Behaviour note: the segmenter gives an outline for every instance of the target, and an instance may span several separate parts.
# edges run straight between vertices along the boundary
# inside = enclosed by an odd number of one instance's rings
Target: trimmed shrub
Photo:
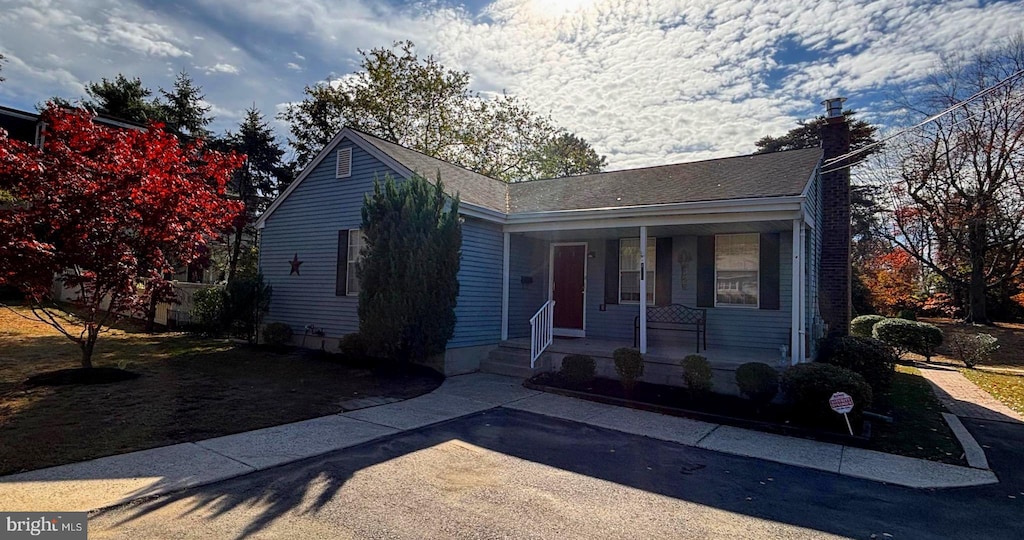
[[[842,420],[830,407],[828,401],[835,392],[845,392],[852,397],[855,405],[853,412],[856,416],[871,404],[873,396],[871,388],[862,376],[850,370],[829,364],[819,363],[807,363],[789,367],[782,376],[781,385],[787,402],[793,406],[793,411],[801,420],[820,425],[838,425]]]
[[[879,315],[862,315],[853,319],[850,324],[850,331],[851,335],[870,338],[872,335],[872,330],[875,324],[886,319],[886,317]]]
[[[980,333],[975,335],[954,333],[950,341],[951,348],[958,359],[964,363],[967,368],[973,368],[980,363],[988,362],[993,354],[999,349],[998,339],[988,334]]]
[[[358,309],[359,329],[372,356],[399,361],[420,360],[444,353],[456,327],[455,309],[459,293],[460,248],[462,244],[462,230],[458,196],[448,197],[440,177],[435,183],[416,175],[398,184],[387,174],[383,182],[375,180],[373,193],[364,197],[361,228],[366,238],[361,260],[355,270],[360,286]]]
[[[568,384],[574,387],[583,387],[590,383],[595,377],[596,373],[596,362],[592,357],[585,355],[578,355],[574,354],[565,356],[562,360],[560,370],[560,374]]]
[[[735,376],[740,392],[759,405],[768,404],[777,395],[779,387],[779,378],[777,370],[768,364],[757,362],[750,362],[742,365],[737,369]]]
[[[293,334],[291,327],[285,323],[275,322],[267,325],[263,330],[263,339],[265,344],[276,347],[287,345],[291,341]]]
[[[873,329],[873,337],[886,343],[893,347],[900,356],[907,352],[911,352],[925,356],[929,361],[934,352],[935,348],[943,343],[943,335],[941,329],[931,324],[897,318],[895,319],[887,319],[876,324]]]
[[[898,359],[894,350],[885,343],[869,337],[850,336],[827,338],[822,344],[817,361],[852,370],[864,377],[875,393],[885,392],[891,384],[896,363]]]
[[[190,312],[190,330],[206,336],[218,336],[225,330],[225,313],[224,300],[225,296],[222,287],[210,287],[196,290],[193,294],[192,299],[193,306]]]
[[[908,309],[903,309],[898,312],[897,318],[905,320],[914,321],[918,320],[917,319],[915,310]]]
[[[711,365],[704,356],[697,354],[693,354],[685,357],[681,362],[683,369],[683,378],[687,386],[691,391],[698,392],[710,392],[713,386]]]
[[[637,380],[643,375],[644,367],[643,357],[638,350],[629,348],[618,348],[613,353],[613,357],[616,371],[621,380],[627,396],[631,394]]]
[[[349,359],[358,360],[367,358],[367,345],[365,340],[361,334],[357,332],[353,332],[345,335],[339,341],[339,352],[345,357]]]

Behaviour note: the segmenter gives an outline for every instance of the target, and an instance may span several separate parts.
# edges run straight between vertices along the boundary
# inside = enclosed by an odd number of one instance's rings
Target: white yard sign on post
[[[854,402],[851,396],[843,392],[835,392],[829,400],[829,405],[835,412],[843,415],[847,425],[850,435],[853,436],[852,428],[848,418],[848,413],[851,412],[854,407]]]

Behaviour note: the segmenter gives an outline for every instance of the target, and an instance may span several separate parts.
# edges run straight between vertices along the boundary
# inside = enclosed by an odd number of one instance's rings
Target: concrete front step
[[[534,375],[538,370],[531,369],[529,351],[515,348],[498,347],[490,352],[487,358],[482,361],[480,370],[483,372],[516,377],[525,379]]]

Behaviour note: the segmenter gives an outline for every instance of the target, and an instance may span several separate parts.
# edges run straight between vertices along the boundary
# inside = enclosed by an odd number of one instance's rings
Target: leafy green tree
[[[166,123],[166,129],[179,137],[206,138],[211,134],[206,128],[214,119],[208,115],[212,107],[205,104],[201,87],[196,86],[187,72],[183,70],[177,74],[171,91],[159,89],[163,100],[153,100],[152,105],[158,109],[160,119]]]
[[[445,195],[440,177],[434,185],[422,177],[415,176],[398,185],[388,176],[383,184],[376,180],[373,194],[365,197],[362,213],[362,227],[366,244],[356,271],[360,283],[359,308],[360,334],[365,338],[369,355],[398,360],[418,360],[443,352],[454,331],[456,322],[455,309],[459,288],[458,275],[462,234],[459,214],[459,197],[450,198]]]
[[[396,42],[390,49],[382,47],[359,52],[362,57],[360,70],[336,80],[306,87],[304,100],[288,107],[279,117],[290,124],[290,143],[296,150],[298,163],[305,166],[345,125],[507,182],[542,177],[537,157],[560,132],[547,116],[537,114],[523,101],[507,94],[487,98],[469,89],[470,73],[446,68],[432,56],[419,58],[411,41]],[[549,154],[548,162],[561,157],[569,160],[583,153],[561,154]]]
[[[587,142],[573,133],[562,133],[550,139],[538,152],[537,163],[539,175],[544,178],[574,176],[601,172],[606,167],[606,158],[597,154]]]
[[[245,116],[240,124],[237,132],[228,132],[222,143],[226,149],[247,156],[244,165],[236,171],[229,185],[229,193],[245,204],[245,211],[236,218],[230,242],[227,280],[230,284],[234,280],[243,244],[243,239],[254,236],[252,225],[257,217],[267,208],[277,192],[277,181],[286,169],[281,160],[285,152],[277,141],[271,128],[260,111],[254,106],[246,110]]]
[[[133,122],[144,124],[150,121],[163,121],[162,110],[158,103],[149,99],[153,92],[144,86],[139,78],[128,79],[121,73],[113,80],[102,78],[100,82],[90,82],[85,86],[88,97],[85,101],[86,105],[98,112],[114,117]]]

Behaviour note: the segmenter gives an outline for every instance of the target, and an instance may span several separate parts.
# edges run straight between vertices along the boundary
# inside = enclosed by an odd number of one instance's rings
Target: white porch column
[[[647,319],[646,310],[647,306],[646,293],[647,289],[646,274],[647,226],[640,226],[640,275],[639,290],[639,344],[641,353],[646,355],[647,349]]]
[[[510,265],[510,233],[506,232],[503,235],[503,266],[502,275],[503,279],[502,284],[501,323],[501,340],[505,342],[508,338],[509,293]]]
[[[792,318],[791,325],[791,365],[795,365],[802,361],[802,336],[800,330],[802,317],[801,292],[803,288],[801,276],[802,260],[801,230],[803,225],[802,219],[794,219],[793,223],[792,236],[792,264],[791,269],[792,287],[791,292],[792,296],[791,303]]]

